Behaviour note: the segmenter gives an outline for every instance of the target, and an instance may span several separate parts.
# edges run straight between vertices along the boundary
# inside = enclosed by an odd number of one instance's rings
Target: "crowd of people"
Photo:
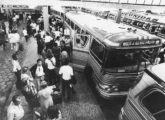
[[[23,28],[22,32],[26,41],[33,40],[32,37],[36,39],[37,43],[38,58],[36,62],[32,67],[26,66],[21,66],[18,59],[18,55],[19,45],[16,43],[19,43],[20,37],[18,33],[16,28],[13,29],[11,33],[15,35],[10,35],[9,31],[9,37],[10,41],[11,45],[11,49],[15,49],[16,52],[12,55],[13,72],[14,72],[17,79],[16,82],[16,88],[21,91],[25,98],[30,108],[34,109],[36,108],[40,108],[40,111],[35,111],[36,116],[41,120],[58,120],[62,119],[62,114],[60,109],[55,105],[62,102],[68,102],[71,95],[75,94],[74,86],[76,83],[76,81],[73,69],[71,65],[69,65],[70,59],[72,52],[72,47],[71,38],[69,34],[64,34],[64,27],[63,22],[58,19],[51,17],[49,21],[50,27],[50,31],[45,31],[43,27],[43,18],[42,16],[36,20],[32,20],[29,14],[27,18],[25,27]],[[21,120],[24,115],[24,111],[21,105],[21,100],[19,95],[14,95],[10,104],[7,111],[7,120]],[[16,22],[18,26],[19,22]],[[14,44],[11,41],[15,41]]]

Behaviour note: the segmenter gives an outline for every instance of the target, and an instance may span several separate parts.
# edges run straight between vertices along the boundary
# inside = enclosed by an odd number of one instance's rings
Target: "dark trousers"
[[[70,79],[69,82],[67,79],[67,81],[63,79],[62,80],[62,93],[63,99],[65,99],[69,100],[70,98],[70,85],[69,87],[70,83]]]
[[[16,87],[17,89],[21,89],[22,86],[21,81],[21,70],[20,70],[16,72],[14,72],[17,80],[16,81]]]
[[[28,35],[26,35],[25,37],[26,43],[28,40]]]
[[[18,82],[19,81],[21,80],[21,70],[20,70],[16,72],[14,72]]]
[[[47,75],[48,78],[47,79],[49,83],[49,85],[55,85],[56,83],[56,77],[57,77],[54,69],[50,70],[48,68],[48,77]]]

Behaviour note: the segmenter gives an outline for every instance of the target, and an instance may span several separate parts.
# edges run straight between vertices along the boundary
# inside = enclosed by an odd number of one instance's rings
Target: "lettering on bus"
[[[156,40],[149,40],[135,41],[126,41],[121,44],[122,47],[128,47],[135,46],[139,46],[152,45],[159,45],[161,41],[158,39]]]

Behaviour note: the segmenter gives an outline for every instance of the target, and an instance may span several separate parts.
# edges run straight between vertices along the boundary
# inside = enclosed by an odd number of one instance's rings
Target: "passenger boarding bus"
[[[119,120],[165,120],[165,73],[164,75],[165,67],[165,63],[163,63],[147,68],[149,69],[146,69],[142,78],[140,81],[134,88],[130,89],[126,102],[119,115]]]
[[[129,88],[135,85],[141,78],[144,69],[149,65],[153,64],[159,52],[160,48],[162,44],[161,40],[157,37],[154,36],[147,33],[142,33],[138,31],[129,29],[128,31],[127,28],[129,26],[118,24],[113,20],[106,20],[86,13],[78,12],[77,13],[67,12],[65,15],[65,25],[70,29],[71,33],[72,40],[73,46],[72,59],[72,63],[75,68],[79,68],[83,69],[87,74],[94,82],[96,86],[96,89],[103,98],[109,98],[113,96],[124,95],[128,93]]]

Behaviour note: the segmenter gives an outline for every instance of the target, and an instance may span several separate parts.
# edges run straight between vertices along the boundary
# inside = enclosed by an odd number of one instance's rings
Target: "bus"
[[[164,71],[165,67],[165,63],[163,63],[147,68],[149,69],[146,69],[142,78],[140,81],[134,88],[130,89],[125,105],[123,106],[119,115],[119,120],[164,120],[165,118],[165,76]]]
[[[129,13],[128,13],[124,16],[123,17],[122,22],[129,25],[142,29],[149,32],[150,34],[154,34],[162,38],[165,38],[165,22],[164,15],[158,14],[150,14],[152,13],[148,14],[150,13],[141,12],[139,13],[131,12]]]
[[[140,80],[144,70],[147,66],[153,64],[159,52],[162,45],[161,39],[153,35],[143,32],[137,31],[128,27],[127,25],[122,24],[118,24],[113,20],[106,20],[86,13],[80,12],[75,13],[69,12],[65,13],[64,16],[65,25],[69,28],[72,39],[73,48],[72,55],[72,65],[76,68],[84,70],[84,71],[91,80],[93,80],[97,91],[102,97],[107,99],[114,96],[127,95],[129,88],[133,86]]]

